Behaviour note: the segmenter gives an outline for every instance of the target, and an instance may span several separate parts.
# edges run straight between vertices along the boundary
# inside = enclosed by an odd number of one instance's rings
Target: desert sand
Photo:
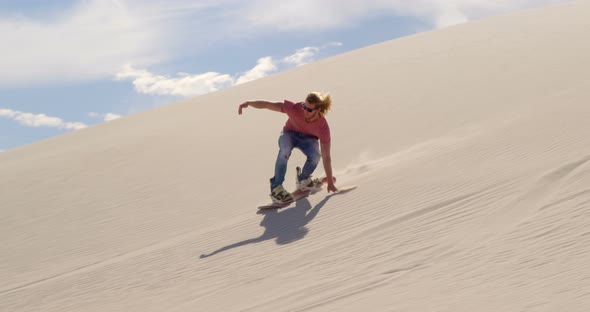
[[[590,298],[590,2],[582,1],[514,13],[405,37],[346,53],[238,86],[172,104],[0,153],[0,311],[478,311],[589,311]],[[335,104],[328,116],[332,131],[332,161],[339,186],[359,185],[352,193],[333,195],[323,191],[280,210],[260,213],[256,207],[269,201],[268,179],[272,176],[279,134],[287,115],[249,108],[239,117],[238,104],[253,99],[302,101],[309,91],[330,91]],[[293,151],[285,187],[294,189],[295,167],[305,161],[301,153]],[[321,164],[315,175],[323,175]]]

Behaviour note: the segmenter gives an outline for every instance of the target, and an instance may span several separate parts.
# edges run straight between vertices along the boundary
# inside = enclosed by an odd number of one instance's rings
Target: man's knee
[[[279,158],[286,160],[289,160],[291,154],[291,150],[285,149],[281,149],[279,152]]]
[[[319,162],[321,158],[321,153],[318,151],[313,151],[308,157],[310,161],[311,162],[315,164],[319,163]]]

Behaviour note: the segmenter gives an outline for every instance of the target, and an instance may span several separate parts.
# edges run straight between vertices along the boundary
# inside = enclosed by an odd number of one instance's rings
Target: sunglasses
[[[310,108],[306,106],[305,107],[305,103],[300,104],[302,105],[303,109],[310,113],[317,109],[318,108]]]

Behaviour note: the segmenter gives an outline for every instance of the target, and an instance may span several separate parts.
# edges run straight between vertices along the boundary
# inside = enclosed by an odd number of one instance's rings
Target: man
[[[297,178],[297,190],[311,190],[318,189],[321,183],[318,179],[313,179],[312,175],[318,164],[321,156],[328,183],[327,192],[337,192],[333,179],[330,150],[331,144],[330,128],[325,116],[331,107],[331,99],[329,95],[313,92],[306,97],[305,102],[294,103],[286,100],[282,102],[272,102],[260,100],[243,102],[239,107],[239,114],[242,115],[242,110],[250,106],[259,109],[266,109],[287,114],[288,119],[279,138],[279,152],[276,160],[274,177],[270,179],[271,189],[271,197],[275,203],[285,203],[293,201],[291,194],[284,189],[282,185],[284,181],[288,162],[291,152],[295,148],[300,149],[307,158],[300,175]]]

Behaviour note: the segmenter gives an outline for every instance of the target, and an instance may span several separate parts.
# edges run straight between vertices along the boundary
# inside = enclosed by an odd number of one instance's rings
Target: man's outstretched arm
[[[252,107],[259,109],[268,109],[274,111],[281,112],[281,108],[283,104],[282,102],[273,102],[261,100],[257,100],[255,101],[249,101],[242,103],[239,107],[239,111],[237,112],[241,115],[243,109],[251,106]]]

